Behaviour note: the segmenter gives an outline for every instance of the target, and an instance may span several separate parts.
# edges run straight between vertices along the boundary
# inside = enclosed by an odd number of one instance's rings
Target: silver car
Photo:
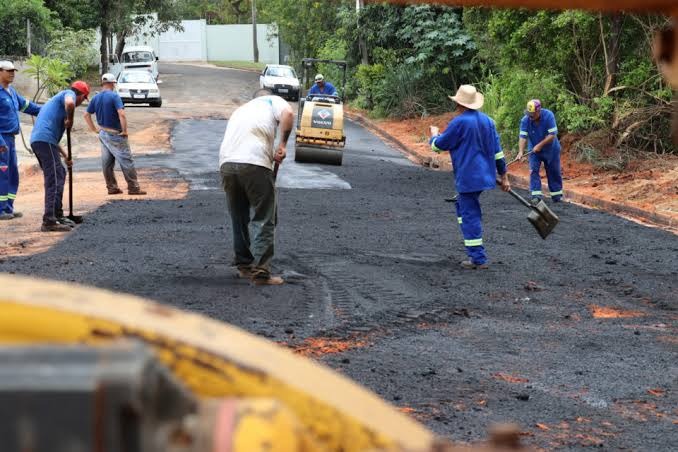
[[[156,81],[150,72],[135,70],[121,72],[117,80],[116,89],[124,104],[130,103],[131,104],[146,103],[153,107],[159,107],[163,104],[159,89],[158,84],[163,83],[160,81]]]

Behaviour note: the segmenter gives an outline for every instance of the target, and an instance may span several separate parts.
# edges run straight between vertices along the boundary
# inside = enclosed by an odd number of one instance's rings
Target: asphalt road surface
[[[0,270],[64,280],[135,294],[216,318],[297,349],[361,383],[443,435],[462,442],[483,439],[490,425],[509,420],[521,425],[526,443],[546,448],[580,449],[589,448],[672,451],[678,442],[678,240],[675,235],[567,203],[553,206],[562,220],[552,236],[542,241],[526,220],[527,211],[506,194],[496,191],[482,194],[486,245],[491,265],[489,270],[462,270],[458,264],[465,256],[452,204],[442,201],[452,193],[451,175],[416,166],[365,129],[349,122],[343,166],[295,165],[291,154],[282,167],[279,180],[279,220],[274,267],[289,283],[279,287],[255,287],[238,277],[231,265],[231,233],[224,194],[219,189],[217,153],[231,107],[210,118],[202,117],[201,101],[217,107],[220,97],[241,104],[257,86],[256,73],[165,65],[163,95],[167,105],[183,114],[172,129],[172,154],[138,158],[138,166],[166,168],[162,173],[190,181],[191,191],[182,201],[114,201],[97,210],[63,242],[42,254],[2,261]]]

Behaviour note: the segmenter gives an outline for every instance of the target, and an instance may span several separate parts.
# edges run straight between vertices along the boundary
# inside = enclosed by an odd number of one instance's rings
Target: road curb
[[[581,193],[571,189],[564,189],[565,200],[589,207],[619,215],[635,218],[658,226],[670,228],[678,228],[678,219],[655,212],[646,211],[639,208],[616,202],[606,200]],[[447,153],[441,154],[429,153],[411,149],[400,140],[390,134],[376,123],[363,115],[352,111],[346,111],[345,115],[351,120],[360,124],[384,137],[399,149],[412,157],[423,166],[442,171],[451,171],[451,163]],[[529,189],[529,179],[509,173],[509,178],[512,184],[522,189]]]
[[[349,111],[345,111],[345,116],[351,120],[360,124],[384,137],[396,147],[413,158],[423,166],[433,169],[443,171],[452,171],[451,163],[447,153],[441,155],[431,152],[422,152],[418,150],[411,149],[401,141],[376,124],[375,122],[357,113]]]

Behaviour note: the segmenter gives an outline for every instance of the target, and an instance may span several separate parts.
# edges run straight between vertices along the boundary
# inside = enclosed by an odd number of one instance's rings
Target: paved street
[[[549,239],[542,241],[526,219],[527,211],[508,195],[498,191],[483,193],[484,238],[492,266],[486,271],[461,270],[458,264],[465,256],[453,206],[443,200],[451,194],[452,175],[416,166],[363,127],[348,122],[345,162],[339,167],[293,163],[293,147],[279,174],[279,221],[274,266],[290,283],[280,287],[255,287],[240,279],[231,265],[231,233],[224,194],[219,188],[217,161],[219,145],[231,111],[259,87],[256,73],[179,65],[162,65],[163,108],[129,107],[130,120],[138,130],[164,120],[170,129],[169,153],[151,153],[137,157],[139,168],[163,170],[157,176],[189,182],[189,191],[182,200],[114,200],[98,208],[71,235],[42,253],[3,260],[0,270],[80,283],[138,295],[217,318],[289,346],[324,363],[369,388],[437,432],[461,442],[483,439],[490,425],[511,420],[522,426],[525,442],[546,448],[600,446],[611,449],[670,451],[678,441],[678,238],[672,234],[567,203],[553,206],[562,221]],[[98,158],[90,156],[76,161],[78,171],[100,171]]]

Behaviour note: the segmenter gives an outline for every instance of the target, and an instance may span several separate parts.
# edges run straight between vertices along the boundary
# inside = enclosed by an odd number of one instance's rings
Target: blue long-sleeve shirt
[[[20,123],[18,113],[22,112],[36,117],[40,110],[40,106],[24,98],[11,86],[6,89],[0,87],[0,146],[7,146],[1,134],[9,134],[14,135],[18,133],[20,128]]]
[[[338,95],[336,88],[329,82],[325,82],[322,91],[316,83],[309,89],[308,95],[321,94],[336,96]]]
[[[456,188],[459,193],[468,193],[492,189],[496,187],[496,173],[502,175],[506,173],[506,163],[494,122],[490,117],[481,112],[474,110],[467,110],[452,120],[443,133],[431,139],[430,143],[433,150],[437,152],[444,151],[450,152],[454,170]]]
[[[552,151],[559,152],[561,148],[557,135],[558,133],[555,116],[552,111],[544,108],[541,111],[539,122],[535,121],[526,115],[521,119],[520,130],[520,138],[528,140],[528,151],[532,150],[534,146],[544,140],[547,136],[551,135],[555,136],[554,140],[543,148],[540,152],[547,154]]]

